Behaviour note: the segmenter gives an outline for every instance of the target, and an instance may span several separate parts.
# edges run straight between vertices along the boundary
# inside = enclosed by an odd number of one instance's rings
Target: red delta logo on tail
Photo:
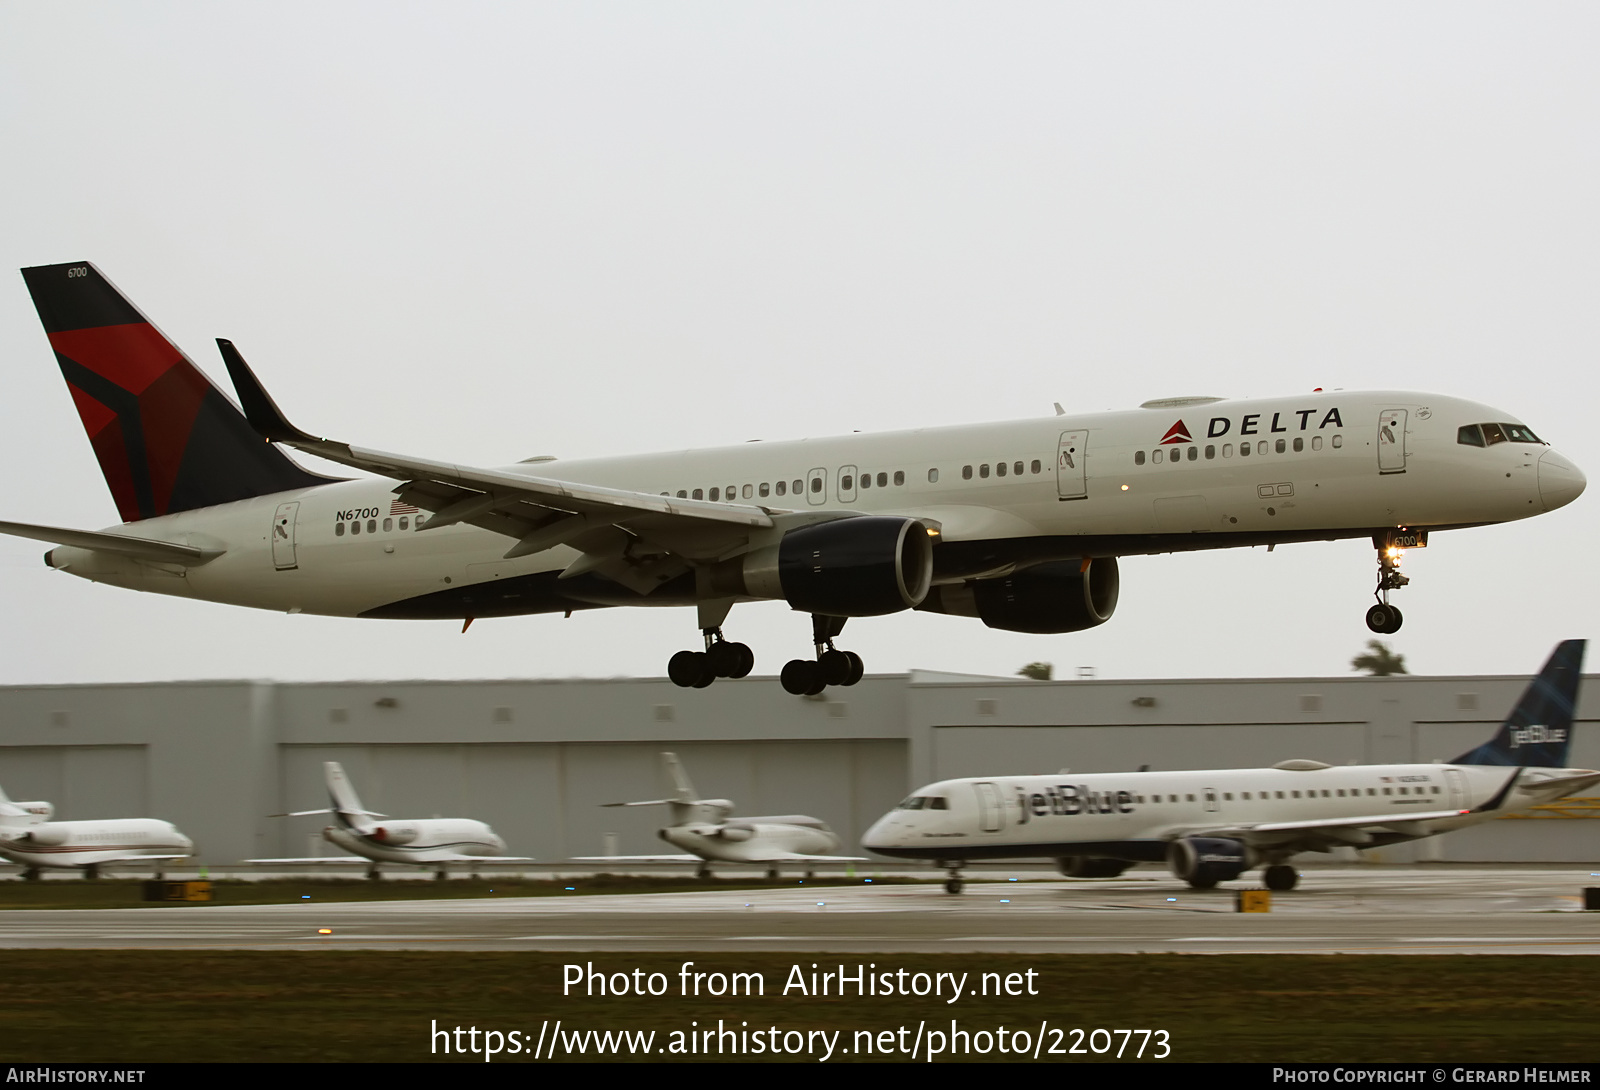
[[[1160,442],[1160,446],[1179,443],[1193,442],[1192,437],[1184,422],[1180,419],[1169,428]]]

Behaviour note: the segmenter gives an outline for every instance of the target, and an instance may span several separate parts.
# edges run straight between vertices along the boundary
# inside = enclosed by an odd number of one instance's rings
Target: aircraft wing
[[[781,511],[748,504],[684,499],[460,465],[356,447],[344,442],[315,437],[290,424],[230,341],[217,340],[248,421],[265,439],[404,483],[394,491],[402,501],[433,512],[424,529],[435,529],[463,522],[517,539],[505,555],[509,559],[566,544],[585,554],[564,575],[594,570],[615,578],[605,563],[637,537],[677,556],[700,560],[733,555],[752,530],[771,528]],[[673,574],[659,572],[635,590],[650,589]]]
[[[14,522],[0,522],[0,533],[44,542],[124,555],[140,560],[191,566],[207,563],[226,551],[219,549],[204,549],[189,545],[113,533],[77,530]]]
[[[356,864],[365,864],[373,861],[364,857],[352,856],[329,856],[323,857],[246,859],[240,862],[253,865],[270,865],[339,864],[343,865]]]
[[[592,857],[573,857],[572,862],[597,863],[678,863],[703,861],[702,857],[689,854],[679,854],[675,855],[627,855]]]
[[[752,857],[749,861],[762,863],[777,862],[842,863],[863,862],[871,862],[867,857],[855,857],[812,855],[788,852],[771,852],[758,857]]]

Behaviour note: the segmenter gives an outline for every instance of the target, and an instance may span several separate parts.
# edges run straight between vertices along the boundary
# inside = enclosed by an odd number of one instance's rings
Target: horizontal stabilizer
[[[103,532],[87,531],[11,522],[0,522],[0,533],[62,545],[128,556],[139,560],[195,566],[209,562],[225,552],[221,549],[205,549],[188,545]]]

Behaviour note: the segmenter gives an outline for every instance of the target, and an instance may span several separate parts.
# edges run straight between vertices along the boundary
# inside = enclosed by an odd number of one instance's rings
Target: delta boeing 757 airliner
[[[667,670],[676,684],[699,687],[752,670],[750,647],[724,639],[722,626],[736,602],[778,599],[811,616],[815,658],[790,660],[781,673],[788,692],[813,694],[861,679],[861,657],[833,646],[846,620],[915,609],[976,618],[993,629],[1061,634],[1104,624],[1118,603],[1118,556],[1369,537],[1378,553],[1377,582],[1366,622],[1376,632],[1396,632],[1402,619],[1388,595],[1408,581],[1398,568],[1403,549],[1427,544],[1430,532],[1522,519],[1569,504],[1585,489],[1585,476],[1511,412],[1437,393],[1324,391],[1255,401],[1189,396],[1150,401],[1135,410],[600,459],[539,459],[491,469],[377,451],[315,436],[289,423],[230,341],[217,341],[240,401],[233,403],[90,263],[25,268],[22,272],[122,520],[99,532],[0,522],[0,532],[51,542],[50,567],[116,586],[271,610],[356,617],[472,619],[615,606],[695,606],[703,647],[674,654]],[[307,471],[284,454],[287,446],[370,474],[346,481]]]

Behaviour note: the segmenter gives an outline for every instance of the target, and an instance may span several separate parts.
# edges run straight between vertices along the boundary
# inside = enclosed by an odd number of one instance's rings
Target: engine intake
[[[921,608],[928,611],[980,618],[989,628],[1035,634],[1056,634],[1083,630],[1103,623],[1111,617],[1119,600],[1120,578],[1116,557],[1079,561],[1047,562],[1007,576],[933,588]]]

